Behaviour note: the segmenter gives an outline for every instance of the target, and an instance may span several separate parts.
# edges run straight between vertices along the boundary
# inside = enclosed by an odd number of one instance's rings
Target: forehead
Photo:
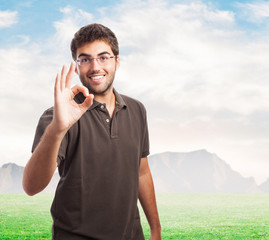
[[[96,41],[88,43],[85,44],[77,49],[76,56],[77,56],[83,53],[88,55],[91,56],[97,56],[99,53],[106,52],[110,53],[112,55],[113,53],[111,48],[109,44],[108,44],[104,41],[100,40],[96,40]]]

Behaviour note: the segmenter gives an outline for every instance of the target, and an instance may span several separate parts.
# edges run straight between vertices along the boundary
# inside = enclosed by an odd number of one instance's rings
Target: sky
[[[53,105],[53,87],[56,75],[64,64],[70,64],[71,60],[69,45],[74,33],[81,27],[87,24],[96,22],[106,25],[117,35],[120,47],[121,66],[116,75],[115,86],[118,92],[140,100],[147,109],[152,154],[168,151],[179,152],[188,152],[203,149],[216,154],[244,177],[254,177],[258,185],[269,178],[269,83],[268,79],[269,71],[269,1],[237,1],[219,0],[215,1],[139,0],[108,1],[103,0],[39,1],[35,0],[17,1],[12,0],[6,1],[0,0],[0,72],[1,76],[0,101],[0,165],[11,161],[23,167],[30,157],[35,130],[40,116],[45,110]],[[80,83],[77,75],[72,83]]]

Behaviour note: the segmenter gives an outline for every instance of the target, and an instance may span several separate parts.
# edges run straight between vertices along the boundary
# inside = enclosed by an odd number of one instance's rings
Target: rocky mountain
[[[22,192],[23,190],[21,184],[17,184],[20,183],[21,183],[23,173],[23,169],[25,168],[19,166],[15,164],[10,163],[8,164],[4,164],[0,170],[0,193],[15,193]]]
[[[269,177],[265,182],[260,185],[259,188],[264,192],[269,193]]]
[[[243,177],[215,154],[210,153],[205,150],[200,150],[196,151],[184,153],[170,152],[161,153],[149,156],[149,163],[154,181],[156,192],[161,193],[171,192],[184,193],[252,193],[269,192],[269,179],[259,187],[253,178],[247,178]],[[12,163],[3,165],[0,169],[0,193],[18,193],[23,192],[22,185],[22,176],[24,168]],[[43,192],[54,192],[59,180],[59,176],[56,172],[50,183]]]
[[[7,163],[9,164],[4,164],[0,169],[0,193],[23,193],[24,191],[22,187],[22,179],[24,168],[13,163]],[[54,192],[59,179],[59,174],[55,173],[50,183],[42,192]]]
[[[193,152],[183,153],[169,152],[153,155],[149,157],[149,163],[152,173],[155,185],[156,192],[171,192],[204,193],[257,193],[262,192],[255,182],[254,178],[244,178],[237,172],[231,169],[229,165],[219,158],[216,154],[212,154],[204,150],[199,150]]]

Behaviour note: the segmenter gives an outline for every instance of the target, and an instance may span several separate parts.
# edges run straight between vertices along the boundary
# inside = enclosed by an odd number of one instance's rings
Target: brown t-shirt
[[[116,97],[116,109],[111,120],[105,105],[95,101],[89,109],[68,131],[61,144],[58,155],[58,170],[61,178],[57,187],[51,210],[54,228],[64,231],[71,236],[70,239],[75,240],[75,235],[86,239],[113,240],[137,240],[144,239],[140,222],[139,212],[137,207],[140,159],[149,155],[149,141],[145,107],[138,101],[113,91]],[[51,121],[53,116],[53,108],[49,108],[41,117],[37,128],[32,151],[37,145],[47,126]],[[79,93],[74,99],[79,103],[84,102],[84,96]],[[57,237],[57,231],[55,231],[54,239],[62,239]],[[65,240],[69,239],[66,234]]]

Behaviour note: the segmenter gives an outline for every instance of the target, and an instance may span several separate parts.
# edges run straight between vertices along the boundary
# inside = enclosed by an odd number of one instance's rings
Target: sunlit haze
[[[269,93],[269,44],[269,1],[177,1],[173,0],[161,1],[99,1],[73,0],[65,3],[61,1],[0,1],[0,71],[1,75],[0,104],[1,123],[0,132],[0,165],[11,161],[24,167],[31,154],[31,148],[36,126],[40,116],[45,110],[53,105],[53,86],[56,75],[64,64],[71,64],[71,56],[69,45],[74,33],[83,25],[96,22],[106,25],[114,31],[118,38],[120,47],[121,66],[116,75],[115,86],[118,92],[140,100],[147,108],[151,145],[151,154],[168,151],[185,152],[203,149],[216,154],[234,169],[246,177],[253,176],[258,184],[269,178]],[[80,82],[76,76],[73,83]]]

